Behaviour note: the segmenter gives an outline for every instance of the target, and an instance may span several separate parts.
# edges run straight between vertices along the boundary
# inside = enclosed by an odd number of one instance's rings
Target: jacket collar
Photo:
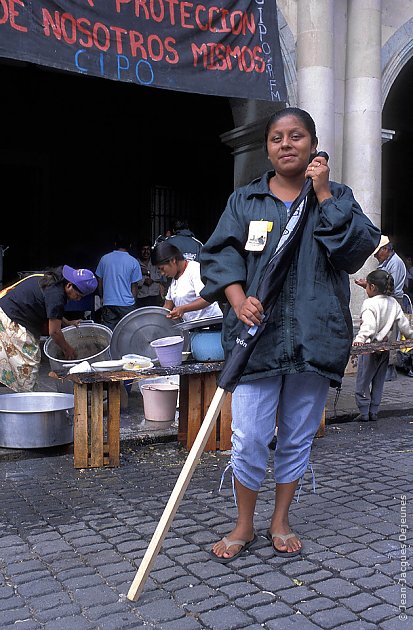
[[[247,197],[250,198],[254,196],[259,196],[272,195],[269,186],[269,182],[270,178],[274,176],[275,172],[276,171],[272,170],[265,173],[259,178],[252,180],[247,186]]]

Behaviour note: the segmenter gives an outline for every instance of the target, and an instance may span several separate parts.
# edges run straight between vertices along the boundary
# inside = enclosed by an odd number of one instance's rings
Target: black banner
[[[206,94],[285,102],[287,98],[279,40],[276,0],[216,0],[200,2],[171,0],[0,0],[0,57],[21,60],[74,72],[155,87]]]

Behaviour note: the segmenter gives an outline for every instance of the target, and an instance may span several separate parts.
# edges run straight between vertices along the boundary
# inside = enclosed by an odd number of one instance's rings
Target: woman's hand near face
[[[327,199],[332,197],[329,186],[329,174],[330,170],[326,158],[317,155],[310,163],[307,168],[305,173],[305,177],[309,177],[312,179],[314,191],[320,204]]]

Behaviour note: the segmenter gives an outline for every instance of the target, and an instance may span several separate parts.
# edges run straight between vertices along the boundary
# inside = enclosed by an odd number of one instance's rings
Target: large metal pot
[[[60,347],[49,336],[44,345],[44,353],[48,357],[50,365],[52,371],[59,373],[68,371],[68,369],[76,364],[86,360],[90,363],[111,359],[110,345],[112,337],[112,333],[111,329],[103,325],[92,322],[82,322],[78,327],[74,326],[69,326],[62,329],[63,334],[68,342],[77,352],[77,359],[68,361],[64,359],[63,353]],[[67,380],[58,380],[56,385],[59,392],[68,393],[72,394],[74,390],[73,383]]]
[[[62,329],[64,336],[67,341],[76,351],[77,355],[77,359],[68,361],[64,357],[62,349],[49,336],[44,345],[44,353],[48,358],[50,363],[51,369],[58,372],[64,371],[64,368],[81,362],[87,360],[89,363],[111,359],[110,348],[110,344],[112,336],[112,331],[106,326],[92,322],[82,322],[78,327],[74,326],[69,326]]]
[[[0,394],[0,446],[8,448],[40,448],[70,443],[73,439],[73,420],[74,396],[70,394],[47,392],[31,392],[27,393]]]

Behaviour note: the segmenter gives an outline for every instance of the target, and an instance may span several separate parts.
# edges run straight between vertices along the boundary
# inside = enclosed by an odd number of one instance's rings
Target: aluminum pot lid
[[[198,328],[203,328],[223,323],[223,316],[216,316],[212,317],[202,318],[176,323],[174,325],[175,330],[179,330],[184,331],[190,330]]]
[[[17,413],[26,414],[55,412],[74,408],[74,395],[47,391],[48,392],[23,392],[0,395],[0,413]]]
[[[112,359],[121,359],[123,355],[133,353],[142,355],[156,360],[156,350],[150,346],[150,343],[156,339],[164,337],[168,337],[176,335],[177,331],[172,320],[165,318],[170,311],[164,307],[150,306],[137,309],[128,314],[119,321],[113,331],[110,347],[110,350]],[[184,339],[184,350],[189,350],[190,341],[188,333],[182,332]]]

